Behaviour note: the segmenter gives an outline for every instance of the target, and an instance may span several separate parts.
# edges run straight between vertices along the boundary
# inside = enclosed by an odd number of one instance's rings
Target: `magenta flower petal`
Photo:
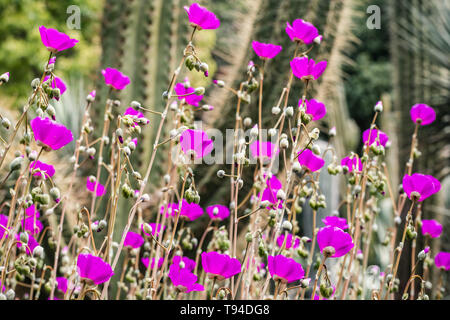
[[[424,235],[428,235],[432,238],[438,238],[441,234],[443,230],[443,226],[435,220],[422,220],[422,234]]]
[[[220,279],[229,278],[236,274],[241,273],[241,264],[238,259],[229,257],[231,256],[213,251],[214,252],[204,252],[201,254],[202,260],[202,266],[205,272],[209,274],[213,277],[217,277]]]
[[[92,280],[96,284],[100,284],[105,282],[109,280],[114,274],[114,273],[110,265],[104,261],[99,257],[90,254],[84,253],[80,253],[77,260],[78,273],[81,278],[86,278]]]
[[[374,129],[368,129],[363,132],[363,140],[364,144],[372,145],[375,142],[377,146],[383,145],[381,146],[385,147],[389,139],[388,135],[380,130]],[[370,134],[370,138],[369,140],[369,136]]]
[[[1,214],[0,215],[0,225],[4,227],[0,227],[0,240],[5,239],[8,237],[8,232],[7,234],[6,230],[8,223],[9,217],[5,215]]]
[[[301,41],[306,44],[309,44],[313,42],[315,38],[319,36],[318,31],[314,26],[314,25],[309,22],[305,21],[301,19],[295,19],[292,24],[286,23],[287,25],[285,30],[288,35],[292,41]]]
[[[110,86],[117,90],[123,90],[130,82],[130,78],[125,75],[118,70],[113,68],[107,68],[102,70],[102,74],[103,74],[106,85]]]
[[[325,70],[327,66],[327,62],[323,61],[316,63],[313,59],[309,59],[306,57],[295,57],[290,63],[293,74],[298,78],[305,80],[317,80]]]
[[[78,40],[72,39],[67,35],[55,29],[51,28],[47,28],[44,26],[39,26],[39,30],[42,42],[47,49],[53,52],[57,52],[65,50],[70,48],[74,46],[78,43]]]
[[[212,219],[216,219],[223,220],[227,218],[230,214],[230,211],[228,207],[223,205],[214,205],[206,208],[207,213],[210,217]]]
[[[67,292],[68,284],[68,282],[67,278],[61,277],[56,277],[57,285],[57,289],[65,293]]]
[[[147,269],[149,266],[149,258],[147,257],[143,257],[141,260],[141,261]],[[158,260],[157,267],[157,269],[160,269],[162,266],[164,261],[164,257],[160,257]],[[153,269],[155,264],[155,258],[152,258],[152,262],[150,266],[150,269]]]
[[[430,175],[426,175],[418,173],[415,173],[411,175],[404,175],[402,182],[403,188],[406,193],[411,200],[413,195],[418,196],[418,201],[420,202],[424,200],[430,196],[436,193],[440,190],[441,186],[440,182],[437,179]]]
[[[189,21],[192,25],[196,27],[200,30],[205,29],[217,29],[220,25],[220,21],[213,12],[207,10],[205,7],[201,6],[197,3],[194,3],[189,6],[191,7],[183,6],[188,15]]]
[[[179,264],[174,263],[169,267],[169,271],[168,275],[172,282],[175,287],[182,292],[188,293],[192,291],[204,291],[204,287],[196,282],[198,277],[186,268],[180,268]]]
[[[194,158],[201,158],[210,153],[211,153],[214,146],[213,142],[204,131],[198,130],[187,129],[181,134],[180,139],[180,143],[182,151],[186,154],[191,154],[189,153],[194,152]]]
[[[309,149],[305,149],[299,152],[298,160],[300,164],[308,169],[312,172],[314,172],[320,169],[324,166],[325,162],[323,159],[317,156]]]
[[[281,46],[268,43],[263,43],[255,41],[252,41],[252,47],[255,52],[260,58],[265,59],[271,59],[275,57],[282,50]]]
[[[275,144],[272,143],[268,141],[260,142],[258,139],[250,144],[250,151],[253,158],[257,158],[261,157],[266,160],[278,155],[280,151]]]
[[[140,112],[131,107],[130,107],[124,112],[124,116],[128,115],[133,117],[134,118],[138,118],[143,119],[148,125],[149,121],[141,112]]]
[[[203,95],[198,95],[193,92],[195,92],[195,88],[189,86],[187,81],[183,82],[185,83],[177,83],[174,89],[177,96],[178,95],[178,100],[182,100],[184,99],[187,104],[197,107],[199,107],[199,102],[203,99]]]
[[[43,228],[43,226],[42,222],[38,220],[39,216],[40,215],[35,215],[37,216],[24,217],[26,218],[22,219],[22,228],[32,234],[37,234],[41,232]]]
[[[73,140],[73,136],[70,130],[69,130],[63,125],[51,120],[48,118],[43,118],[37,117],[29,121],[34,135],[35,140],[49,147],[54,150],[57,150],[68,144]]]
[[[155,223],[149,223],[149,224],[152,229],[152,234],[154,237],[158,237],[160,232],[165,230],[166,227],[163,225]],[[144,229],[144,224],[141,224],[141,229],[146,236],[151,237],[151,235],[145,232]]]
[[[42,177],[42,173],[44,174],[44,178],[52,177],[55,173],[55,170],[53,166],[42,162],[40,161],[34,161],[30,163],[30,172],[31,172],[37,169],[42,170],[40,171],[41,172],[37,171],[32,175],[38,177]]]
[[[318,120],[322,118],[326,115],[327,111],[325,106],[324,103],[318,101],[314,99],[309,99],[311,100],[305,100],[306,106],[306,114],[308,114],[311,116],[311,120],[314,121]],[[302,98],[299,101],[299,106],[301,106],[302,102]]]
[[[300,240],[297,236],[293,242],[293,236],[292,234],[288,234],[286,238],[286,240],[284,248],[288,250],[291,248],[295,249],[299,247],[300,243]],[[283,244],[285,237],[284,233],[277,237],[277,245],[281,248]]]
[[[184,268],[192,272],[195,268],[196,264],[194,260],[187,258],[189,257],[182,256],[184,257],[178,256],[174,256],[172,260],[172,263],[175,265],[179,265],[180,267],[180,263],[183,262],[184,264]]]
[[[304,276],[304,271],[300,263],[296,262],[294,259],[286,257],[282,255],[275,256],[268,256],[268,265],[269,271],[274,280],[280,279],[282,282],[289,283],[298,280],[302,279]]]
[[[327,226],[322,228],[318,231],[317,238],[317,242],[319,246],[321,253],[327,247],[334,247],[335,253],[330,257],[335,258],[340,257],[348,253],[354,246],[354,244],[350,235],[341,229],[336,227]]]
[[[353,158],[349,157],[346,157],[341,160],[341,165],[343,166],[347,166],[349,170],[349,172],[362,172],[363,165],[359,157],[353,156]]]
[[[321,220],[327,226],[336,227],[341,229],[344,230],[349,228],[349,224],[348,226],[347,221],[345,218],[341,218],[336,216],[328,216]]]
[[[418,123],[423,126],[426,125],[430,124],[435,121],[436,117],[436,113],[433,108],[425,104],[414,104],[410,110],[410,114],[412,122]]]
[[[165,212],[166,217],[173,216],[177,215],[176,214],[175,210],[178,210],[179,208],[178,203],[168,203],[170,204],[162,205],[160,208],[160,214],[164,214]]]
[[[91,182],[89,178],[89,176],[86,181],[86,187],[89,191],[94,192],[96,192],[96,196],[98,197],[103,196],[106,192],[106,187],[101,184],[97,182]]]
[[[126,235],[124,243],[124,246],[128,246],[132,248],[137,248],[141,247],[144,243],[144,239],[140,234],[130,231],[126,234]]]
[[[202,216],[204,212],[202,207],[199,205],[193,202],[194,203],[189,203],[184,199],[183,198],[182,203],[180,215],[186,217],[188,220],[193,221]]]
[[[27,255],[31,255],[33,251],[39,244],[33,236],[29,235],[26,250]],[[20,235],[18,234],[16,234],[16,240],[20,242],[17,242],[17,248],[19,248],[23,245],[22,244],[20,241]]]
[[[66,91],[67,87],[63,80],[60,78],[55,76],[51,82],[51,86],[54,90],[54,88],[58,88],[60,91],[60,95],[61,95]],[[47,81],[50,77],[48,75],[44,78],[43,82]],[[54,98],[57,100],[59,100],[59,98]]]
[[[446,271],[450,270],[450,252],[446,252],[440,251],[435,257],[435,264],[437,268],[441,268],[446,270]]]

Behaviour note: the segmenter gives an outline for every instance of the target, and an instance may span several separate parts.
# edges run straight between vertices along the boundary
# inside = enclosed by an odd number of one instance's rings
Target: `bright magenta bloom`
[[[277,156],[280,151],[278,147],[274,144],[268,141],[260,142],[258,139],[250,144],[250,151],[253,158],[257,158],[261,157],[265,160],[271,159],[273,156]]]
[[[199,130],[187,129],[181,134],[180,139],[180,143],[182,151],[186,154],[191,154],[189,153],[194,152],[194,158],[201,158],[210,153],[214,146],[213,142],[204,131]]]
[[[144,239],[140,234],[130,231],[126,234],[126,235],[124,243],[124,246],[128,246],[132,248],[138,248],[144,244]]]
[[[295,57],[290,63],[293,74],[298,78],[305,80],[317,80],[322,74],[325,70],[327,66],[327,61],[323,61],[316,63],[313,59],[309,59],[306,57]]]
[[[114,273],[110,265],[104,261],[99,257],[93,255],[85,253],[80,253],[77,260],[78,273],[81,278],[86,278],[92,280],[96,284],[100,284],[105,282],[109,280],[114,274]]]
[[[223,205],[214,205],[213,206],[209,206],[206,210],[211,219],[216,219],[223,220],[227,218],[230,214],[230,211],[228,207]]]
[[[435,257],[435,264],[437,268],[441,268],[446,270],[446,271],[450,270],[450,252],[446,252],[440,251]]]
[[[293,239],[293,235],[289,233],[286,238],[286,241],[284,247],[286,249],[290,249],[291,247],[294,249],[298,248],[300,244],[300,239],[297,237],[294,242]],[[278,236],[277,241],[277,245],[281,248],[283,244],[285,237],[285,236],[286,235],[282,234]]]
[[[70,143],[73,139],[72,132],[63,125],[51,120],[48,118],[43,118],[37,117],[30,121],[30,123],[34,136],[35,140],[52,149],[57,150]]]
[[[306,106],[306,111],[305,113],[310,115],[311,116],[311,120],[314,121],[318,120],[322,118],[326,115],[327,111],[325,106],[324,103],[314,99],[309,99],[311,100],[305,100]],[[300,108],[302,104],[302,99],[300,99],[298,104]]]
[[[199,107],[199,102],[203,99],[203,95],[198,95],[193,92],[195,92],[195,88],[194,87],[190,87],[188,78],[185,78],[184,82],[182,83],[177,83],[174,89],[177,96],[178,95],[178,100],[182,100],[184,99],[187,104],[197,107]]]
[[[413,105],[410,111],[411,120],[416,123],[418,123],[423,126],[426,125],[430,124],[435,121],[436,117],[436,114],[433,108],[425,104],[417,104]]]
[[[199,205],[193,202],[194,203],[188,203],[184,198],[182,201],[181,211],[180,215],[186,217],[188,220],[193,221],[202,216],[204,212],[202,207]]]
[[[141,260],[141,261],[147,269],[149,265],[149,257],[143,257]],[[158,260],[157,267],[157,269],[160,269],[162,266],[164,261],[164,257],[160,257]],[[155,258],[152,258],[152,262],[150,266],[150,269],[153,269],[154,267],[155,262]]]
[[[103,74],[106,85],[107,85],[117,90],[123,90],[130,82],[130,78],[125,75],[118,70],[113,68],[107,68],[102,70],[102,74]]]
[[[181,292],[185,292],[187,293],[193,291],[204,291],[204,286],[195,282],[197,282],[197,276],[190,271],[186,268],[182,268],[177,264],[174,263],[170,266],[168,275],[172,282],[175,287]]]
[[[349,170],[349,172],[362,172],[363,165],[359,157],[354,156],[353,158],[351,157],[346,157],[341,160],[341,165],[343,166],[347,166]]]
[[[318,31],[314,26],[314,25],[309,22],[305,21],[301,19],[295,19],[291,25],[287,21],[287,25],[285,30],[288,35],[292,41],[301,41],[306,44],[309,44],[313,42],[315,38],[319,36]]]
[[[171,263],[179,265],[181,268],[181,263],[183,263],[185,268],[190,271],[192,272],[195,268],[196,264],[194,260],[187,258],[189,257],[182,256],[184,257],[178,256],[174,256]]]
[[[204,252],[201,254],[202,260],[202,266],[205,272],[208,273],[210,278],[216,277],[220,280],[231,277],[241,272],[241,264],[238,259],[231,257],[225,254],[221,254],[217,252]]]
[[[8,234],[5,229],[7,227],[8,221],[8,216],[1,214],[0,215],[0,225],[4,227],[5,228],[0,227],[0,240],[4,238],[6,239],[8,236]]]
[[[149,122],[149,120],[140,112],[131,107],[130,107],[124,112],[124,116],[128,115],[131,116],[136,119],[143,119],[146,123],[147,125]],[[136,123],[135,124],[136,126]]]
[[[255,52],[260,58],[265,59],[271,59],[275,57],[282,49],[282,47],[281,46],[268,43],[263,43],[255,41],[252,41],[252,47]]]
[[[443,230],[443,226],[435,220],[422,220],[422,234],[424,235],[428,235],[432,238],[436,238],[440,236]]]
[[[54,90],[54,88],[58,88],[60,91],[60,95],[61,95],[66,91],[67,87],[63,80],[60,78],[55,76],[51,82],[51,86]],[[43,82],[47,81],[50,78],[48,75],[44,78]],[[55,98],[55,99],[59,101],[59,98]]]
[[[426,175],[418,173],[415,173],[410,176],[409,175],[405,175],[402,182],[404,191],[412,201],[412,196],[417,196],[419,202],[423,201],[430,196],[436,193],[440,190],[441,186],[440,182],[437,179],[430,175]]]
[[[273,204],[275,204],[279,203],[278,208],[282,208],[283,201],[282,200],[278,200],[276,196],[278,191],[283,187],[281,182],[279,180],[275,175],[272,175],[272,177],[267,179],[266,182],[267,186],[263,191],[262,196],[259,193],[258,197],[260,197],[261,196],[261,202],[264,201],[268,201]]]
[[[89,176],[86,181],[86,187],[89,191],[94,192],[96,192],[96,195],[98,197],[103,196],[106,192],[106,187],[101,184],[97,182],[91,182],[89,178]],[[96,191],[95,190],[96,188]]]
[[[39,244],[36,240],[31,234],[30,236],[29,234],[28,239],[29,237],[26,249],[26,253],[29,255],[31,255],[33,251]],[[20,242],[20,234],[16,234],[16,240],[18,240],[19,242],[17,242],[17,248],[19,248],[22,246],[22,242]]]
[[[213,12],[207,10],[205,7],[201,6],[197,3],[194,3],[189,6],[191,7],[183,6],[188,15],[189,21],[193,27],[197,27],[198,30],[207,29],[217,29],[220,25],[220,21]]]
[[[179,209],[178,203],[168,203],[170,204],[162,205],[160,208],[160,214],[166,214],[166,217],[171,216],[175,216],[176,212],[174,211]]]
[[[55,174],[55,170],[53,166],[42,162],[38,160],[39,161],[34,161],[30,163],[30,172],[35,171],[33,175],[34,176],[39,177],[43,177],[42,173],[44,174],[44,178],[51,177]],[[38,169],[42,171],[41,172],[37,171],[34,170]]]
[[[318,231],[317,238],[317,242],[319,247],[322,254],[325,248],[330,247],[334,248],[335,252],[331,257],[334,258],[340,257],[348,253],[354,246],[352,239],[350,235],[339,228],[335,227],[329,226],[322,228]]]
[[[39,29],[40,34],[42,43],[46,46],[48,50],[54,52],[54,53],[65,50],[69,48],[74,47],[78,40],[72,39],[67,35],[55,29],[51,28],[47,28],[43,26],[40,26]]]
[[[63,277],[56,277],[57,285],[57,289],[65,293],[67,292],[68,285],[68,281],[67,278]]]
[[[343,230],[348,229],[349,227],[345,218],[341,218],[336,216],[328,216],[321,220],[327,226],[335,227],[339,228]]]
[[[152,229],[152,234],[154,237],[158,237],[161,230],[164,231],[166,227],[160,224],[154,223],[149,223],[149,224]],[[145,232],[144,228],[144,224],[141,224],[141,229],[146,236],[151,237],[151,235]]]
[[[372,145],[375,141],[377,146],[383,145],[381,146],[385,147],[389,139],[388,135],[380,130],[374,129],[368,129],[363,132],[363,140],[364,144]],[[370,135],[370,140],[369,137],[369,133]]]
[[[281,280],[281,282],[288,283],[298,280],[302,279],[304,276],[304,271],[300,263],[296,262],[294,259],[286,257],[282,255],[278,255],[276,256],[268,256],[268,265],[269,271],[274,280]]]
[[[308,169],[312,172],[314,172],[322,168],[325,162],[323,159],[317,156],[309,149],[305,149],[299,152],[298,160],[300,164]]]
[[[41,232],[43,228],[43,226],[42,222],[38,220],[40,216],[40,212],[36,209],[35,204],[34,204],[25,210],[25,216],[22,220],[22,228],[32,234],[37,234]]]

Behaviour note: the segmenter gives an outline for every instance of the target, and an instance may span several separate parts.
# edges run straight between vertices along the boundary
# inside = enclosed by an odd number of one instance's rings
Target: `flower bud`
[[[28,244],[29,238],[28,233],[24,232],[21,232],[20,235],[20,241],[23,243]]]
[[[1,122],[1,124],[6,130],[10,130],[9,129],[11,125],[11,122],[6,118],[3,118]]]
[[[57,187],[53,187],[52,189],[51,187],[49,194],[50,192],[51,197],[55,200],[60,199],[60,191]]]
[[[219,170],[217,171],[217,175],[219,178],[223,178],[225,175],[225,171],[223,170]]]
[[[374,107],[374,111],[377,112],[381,113],[383,110],[383,106],[382,101],[378,101]]]
[[[290,232],[292,231],[292,225],[290,221],[286,220],[284,220],[282,226],[283,230]]]
[[[252,123],[252,119],[250,117],[246,117],[245,119],[244,117],[243,123],[245,127],[249,127]]]
[[[273,108],[272,106],[272,114],[274,115],[278,115],[281,111],[281,110],[278,106],[274,106]]]
[[[286,108],[285,113],[287,117],[292,117],[294,114],[294,110],[292,106],[290,106]]]
[[[34,257],[43,258],[44,251],[43,247],[39,246],[36,246],[33,250],[33,255]]]
[[[199,87],[195,89],[194,93],[197,95],[203,95],[205,92],[205,88],[203,87]]]
[[[14,159],[10,162],[9,168],[11,172],[13,171],[20,170],[23,160],[23,158],[22,157],[18,157]]]
[[[9,72],[5,72],[7,73],[2,73],[4,74],[0,75],[0,83],[7,83],[9,80],[10,75]]]

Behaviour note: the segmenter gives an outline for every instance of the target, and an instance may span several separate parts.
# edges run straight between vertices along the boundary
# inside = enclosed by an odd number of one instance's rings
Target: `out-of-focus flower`
[[[434,262],[435,260],[435,265],[437,268],[441,268],[446,270],[446,271],[450,270],[450,252],[446,252],[442,251],[435,256]]]
[[[327,66],[327,61],[321,61],[317,63],[312,59],[308,59],[307,57],[295,57],[290,63],[293,74],[298,78],[305,80],[317,80],[322,74],[325,70]]]
[[[440,236],[443,230],[443,226],[435,220],[422,220],[422,226],[421,230],[423,235],[428,235],[432,238],[436,238]]]
[[[264,141],[260,142],[261,141],[257,140],[253,142],[249,146],[252,157],[257,158],[262,158],[265,160],[270,159],[274,156],[277,156],[280,151],[278,147],[274,144],[268,141]]]
[[[214,252],[204,252],[201,254],[202,262],[202,266],[204,270],[211,279],[215,277],[220,280],[224,279],[229,278],[241,272],[241,264],[238,259],[229,257],[231,256],[213,251]]]
[[[354,156],[352,157],[344,157],[341,161],[341,165],[343,166],[347,166],[350,173],[351,172],[361,172],[363,167],[362,162],[359,157]]]
[[[169,268],[168,276],[171,280],[174,286],[181,292],[188,293],[192,291],[204,291],[204,286],[195,282],[197,282],[197,276],[190,271],[186,268],[182,268],[177,264],[172,264]]]
[[[311,23],[301,19],[295,19],[292,24],[292,25],[288,22],[285,30],[288,35],[292,41],[300,41],[306,44],[309,44],[313,42],[315,38],[319,36],[318,31]],[[320,40],[321,42],[321,37]]]
[[[162,205],[160,208],[160,214],[164,214],[165,212],[166,217],[173,216],[177,215],[175,211],[179,209],[178,203],[168,203],[170,204]]]
[[[327,111],[325,105],[321,102],[314,99],[309,99],[311,100],[305,100],[306,105],[306,109],[305,113],[311,116],[311,120],[314,121],[318,120],[322,118],[326,115]],[[298,104],[300,108],[302,104],[302,99],[300,99]]]
[[[194,203],[189,203],[184,199],[183,198],[181,209],[180,216],[186,217],[189,221],[193,221],[202,216],[204,212],[202,207],[199,205],[193,202]]]
[[[149,223],[149,225],[152,229],[152,234],[154,237],[158,237],[160,232],[165,230],[166,227],[163,225],[156,223]],[[144,230],[144,224],[141,224],[141,229],[145,235],[146,235],[150,237],[152,236]]]
[[[105,282],[109,280],[114,274],[114,273],[110,265],[101,258],[91,254],[85,253],[80,253],[77,260],[78,273],[81,278],[90,279],[96,284],[100,284]]]
[[[102,70],[102,74],[103,74],[106,85],[107,85],[117,90],[123,90],[130,82],[130,81],[129,77],[128,77],[118,70],[113,68],[107,68]]]
[[[213,142],[204,131],[200,130],[187,129],[181,134],[180,138],[180,142],[181,148],[184,153],[188,155],[192,155],[196,158],[201,158],[210,153],[214,146]]]
[[[348,229],[349,227],[345,218],[341,218],[336,216],[328,216],[321,220],[327,226],[335,227],[339,228],[343,230]]]
[[[34,176],[38,177],[42,177],[46,178],[51,177],[55,174],[55,170],[53,166],[42,162],[38,160],[30,163],[30,172],[35,171],[33,175]],[[35,170],[39,169],[39,171]]]
[[[427,175],[418,173],[415,173],[411,175],[404,175],[402,182],[403,188],[406,193],[411,200],[414,198],[419,202],[423,201],[430,196],[436,193],[441,189],[441,185],[439,181],[431,175]]]
[[[377,146],[383,145],[381,146],[385,147],[389,139],[388,135],[380,130],[374,129],[368,129],[363,132],[363,140],[364,144],[372,145],[375,142]],[[369,136],[370,134],[370,138],[369,140]]]
[[[283,234],[279,235],[277,239],[277,245],[281,248],[283,244],[284,240],[285,242],[284,248],[287,249],[293,248],[294,249],[298,248],[300,244],[300,240],[297,236],[295,239],[295,241],[293,241],[293,235],[289,233],[286,238],[286,242],[285,239],[285,235]]]
[[[52,28],[47,28],[44,26],[40,26],[39,29],[41,40],[45,47],[50,51],[54,53],[68,49],[75,46],[79,41],[75,39],[71,39],[68,35],[57,30]]]
[[[209,215],[211,219],[216,219],[223,220],[227,218],[230,214],[230,212],[229,208],[223,205],[213,205],[206,208],[207,215],[208,214]]]
[[[147,125],[149,122],[149,121],[144,115],[144,114],[135,109],[131,107],[130,107],[124,112],[124,116],[130,116],[135,119],[142,119]],[[133,124],[136,125],[136,124],[137,123]]]
[[[0,215],[0,225],[4,227],[0,227],[0,240],[5,239],[8,237],[8,232],[6,232],[8,223],[8,216],[1,214]]]
[[[436,117],[436,113],[434,109],[431,107],[425,104],[414,104],[410,110],[410,114],[412,122],[418,123],[423,126],[426,125],[430,124],[435,121]]]
[[[304,278],[304,271],[300,263],[296,262],[294,259],[286,257],[282,255],[278,255],[276,256],[268,256],[268,268],[271,275],[275,280],[280,280],[284,283],[288,283]]]
[[[187,258],[189,257],[182,256],[184,257],[178,256],[174,256],[172,260],[173,265],[174,264],[183,265],[185,266],[183,267],[192,272],[195,268],[196,264],[194,260]]]
[[[204,7],[196,3],[191,3],[190,7],[184,6],[184,8],[188,15],[189,21],[194,28],[195,26],[198,30],[207,29],[217,29],[220,25],[220,21],[213,12],[209,11]]]
[[[106,189],[105,186],[104,186],[98,182],[94,181],[92,182],[88,177],[86,181],[86,187],[89,191],[94,192],[96,192],[96,196],[98,197],[102,196],[106,193]]]
[[[260,58],[265,59],[271,59],[275,57],[282,50],[281,46],[268,43],[263,43],[255,41],[252,41],[252,47],[255,52]]]
[[[63,80],[60,78],[55,76],[51,82],[51,86],[53,89],[58,88],[60,91],[60,95],[61,95],[66,91],[67,87]],[[45,82],[50,78],[47,74],[47,76],[45,76],[43,81]],[[55,97],[55,99],[59,101],[59,97]]]
[[[27,255],[31,255],[33,251],[39,244],[36,240],[32,235],[29,235],[28,237],[28,241],[27,245],[26,250]],[[18,243],[17,241],[17,248],[19,248],[22,246],[22,242],[20,242],[20,234],[16,234],[16,240],[19,241]]]
[[[325,162],[323,159],[317,156],[309,149],[304,149],[299,152],[298,160],[301,166],[305,167],[312,172],[314,172],[322,168]]]
[[[127,232],[124,243],[125,248],[126,247],[128,246],[132,248],[137,248],[141,247],[144,243],[144,239],[140,234],[130,231],[128,232]]]
[[[175,92],[178,97],[179,101],[184,99],[187,104],[197,107],[199,107],[199,102],[203,99],[203,95],[199,95],[195,94],[195,88],[189,86],[189,81],[186,77],[183,83],[177,83],[175,87],[174,88]]]
[[[319,246],[320,250],[322,254],[327,254],[334,253],[328,257],[335,258],[340,257],[348,253],[354,246],[354,244],[350,235],[339,228],[335,227],[327,226],[319,230],[317,236],[317,242]],[[324,252],[332,248],[332,252]]]
[[[141,261],[147,269],[149,266],[149,261],[150,261],[148,257],[143,257],[141,260]],[[164,261],[164,257],[160,257],[158,260],[157,267],[157,269],[160,269],[162,266]],[[155,265],[155,258],[152,258],[152,262],[150,266],[150,269],[153,269]]]
[[[35,140],[52,149],[57,150],[70,143],[73,139],[72,132],[63,125],[51,120],[48,118],[43,118],[37,117],[29,121],[34,135]]]

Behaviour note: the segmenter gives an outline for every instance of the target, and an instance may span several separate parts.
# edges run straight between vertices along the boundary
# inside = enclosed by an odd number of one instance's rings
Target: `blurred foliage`
[[[0,73],[11,72],[10,84],[1,89],[3,94],[19,99],[19,103],[23,103],[31,89],[29,84],[36,77],[41,77],[43,67],[49,54],[41,42],[38,27],[43,25],[49,28],[55,28],[79,40],[79,42],[74,49],[70,49],[57,56],[57,75],[64,80],[69,76],[89,76],[97,65],[100,54],[99,39],[99,15],[103,1],[73,0],[44,1],[26,0],[0,0],[0,42],[1,46],[0,53]],[[66,21],[73,12],[67,13],[67,8],[72,5],[80,6],[80,30],[69,30]]]

